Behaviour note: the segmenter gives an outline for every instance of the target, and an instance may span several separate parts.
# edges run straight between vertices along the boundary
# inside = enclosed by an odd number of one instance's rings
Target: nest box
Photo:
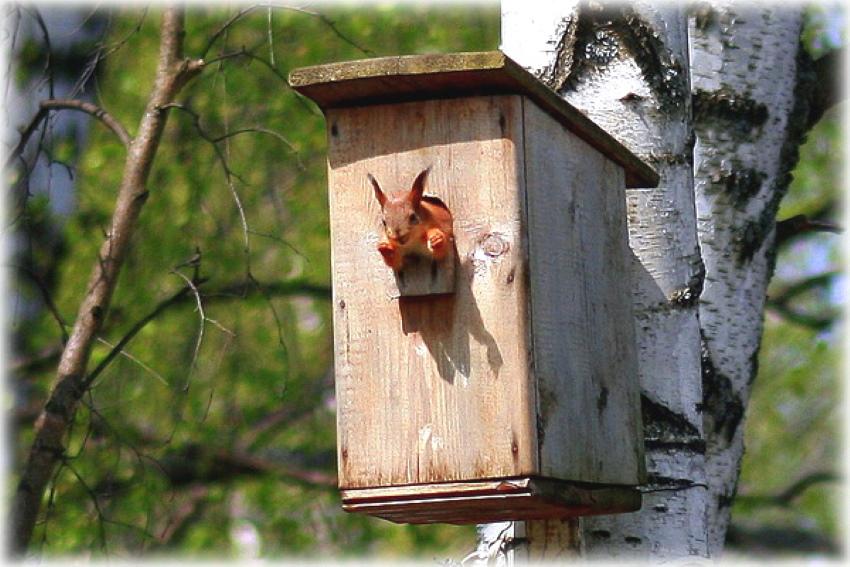
[[[645,474],[624,188],[656,186],[657,174],[599,127],[501,52],[379,58],[298,69],[290,75],[291,86],[320,105],[327,122],[338,436],[338,474],[344,509],[409,523],[471,523],[617,513],[638,509]],[[452,215],[453,253],[441,263],[424,256],[398,271],[389,268],[376,248],[385,236],[381,209],[368,176],[373,176],[388,195],[406,195],[416,175],[430,167],[423,193],[443,202]]]

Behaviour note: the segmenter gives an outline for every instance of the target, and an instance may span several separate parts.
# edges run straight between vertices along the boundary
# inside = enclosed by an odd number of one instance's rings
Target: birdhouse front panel
[[[523,183],[522,97],[514,95],[437,100],[328,110],[332,258],[334,267],[334,306],[340,486],[346,488],[413,484],[529,475],[538,470],[533,383],[529,381],[530,348],[527,321],[527,263],[521,187]],[[394,276],[375,249],[383,229],[381,209],[367,176],[372,175],[388,194],[407,193],[416,175],[430,167],[424,194],[439,197],[453,214],[456,261],[453,293],[400,298]]]

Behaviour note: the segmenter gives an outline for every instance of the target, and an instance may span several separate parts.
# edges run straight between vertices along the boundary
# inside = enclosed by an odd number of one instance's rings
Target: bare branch
[[[839,234],[843,232],[843,228],[837,224],[824,220],[811,219],[807,216],[801,214],[776,222],[776,236],[775,245],[780,246],[797,236],[805,233],[816,232],[828,232]]]
[[[802,477],[780,492],[775,494],[737,494],[736,502],[752,505],[787,507],[791,505],[795,499],[808,489],[819,484],[835,482],[840,480],[839,476],[834,473],[826,471],[814,472]]]
[[[816,78],[812,94],[810,111],[808,121],[808,128],[813,127],[821,118],[825,112],[844,99],[846,94],[842,87],[843,65],[846,48],[841,48],[831,51],[813,62],[813,68]]]
[[[334,32],[335,35],[356,49],[369,56],[375,56],[375,52],[367,48],[362,47],[340,31],[336,26],[335,22],[331,20],[323,14],[302,8],[293,6],[277,6],[277,7],[305,14],[318,19]]]
[[[776,304],[786,304],[801,294],[812,289],[830,284],[840,273],[835,271],[831,271],[807,278],[792,284],[770,295],[769,302]]]
[[[149,323],[157,318],[171,306],[178,303],[186,297],[191,288],[186,285],[177,292],[168,298],[156,305],[154,309],[138,321],[127,331],[95,369],[90,372],[84,381],[84,387],[89,388],[97,377],[111,363],[113,359],[119,355],[127,344]],[[201,284],[198,281],[196,285]]]
[[[199,315],[200,321],[199,329],[192,358],[184,387],[184,392],[189,386],[191,374],[196,365],[198,356],[202,345],[205,332],[205,326],[207,319],[204,308],[202,299],[197,287],[190,279],[180,272],[176,270],[170,271],[185,281],[188,288],[190,288],[196,300],[197,310]]]
[[[210,37],[207,43],[201,53],[200,57],[204,59],[217,40],[231,27],[242,18],[261,7],[260,5],[254,5],[240,10],[223,23]],[[213,61],[207,62],[212,64]]]
[[[52,99],[40,102],[40,107],[50,110],[63,109],[69,109],[82,111],[96,118],[113,131],[127,148],[132,142],[132,138],[121,123],[105,110],[91,103],[84,101],[72,99]]]
[[[304,96],[292,89],[286,77],[273,65],[268,61],[258,56],[250,50],[244,48],[223,54],[206,62],[207,66],[230,59],[241,58],[245,58],[260,63],[268,69],[280,80],[282,84],[294,94],[296,98],[303,107],[313,113],[322,114],[317,110],[315,106],[308,102]]]
[[[767,302],[766,307],[775,312],[789,321],[816,331],[821,331],[827,329],[835,323],[837,315],[821,316],[808,315],[795,310],[787,305]]]
[[[244,17],[256,10],[262,8],[287,10],[304,14],[319,20],[329,28],[335,35],[346,43],[365,54],[370,56],[374,56],[375,52],[367,48],[362,47],[338,29],[335,22],[323,14],[303,8],[288,5],[269,3],[260,3],[243,9],[236,13],[217,29],[209,39],[203,51],[201,57],[205,56],[220,37],[232,26]]]
[[[169,103],[162,108],[175,108],[187,113],[193,118],[193,123],[199,135],[211,144],[222,167],[228,187],[234,199],[240,218],[243,230],[243,240],[244,246],[243,251],[247,259],[250,255],[250,249],[249,228],[245,211],[241,199],[234,183],[232,179],[237,179],[244,183],[243,179],[234,173],[230,166],[226,156],[212,136],[206,132],[200,123],[200,117],[196,112],[181,104],[175,103]]]
[[[76,110],[84,112],[96,118],[113,131],[127,148],[132,143],[132,139],[119,121],[103,109],[89,102],[73,99],[49,99],[41,102],[39,106],[39,110],[21,134],[21,138],[15,148],[7,159],[4,169],[8,169],[12,163],[20,156],[32,135],[47,116],[50,111],[64,109]]]
[[[57,342],[42,349],[37,353],[31,356],[19,357],[13,358],[8,368],[8,372],[23,373],[35,372],[55,363],[59,358],[63,350],[63,342]]]
[[[38,288],[43,300],[45,306],[56,322],[60,330],[62,337],[62,343],[65,344],[69,338],[67,330],[68,325],[60,313],[46,285],[36,273],[32,269],[21,266],[16,266],[19,272],[27,276],[32,283]]]
[[[33,6],[24,6],[23,9],[29,13],[36,22],[42,34],[44,40],[46,57],[45,58],[45,66],[44,70],[47,75],[48,81],[48,94],[52,99],[55,95],[54,86],[55,80],[51,61],[52,49],[50,38],[46,25],[41,14],[37,8]]]
[[[766,302],[766,307],[770,309],[792,322],[817,330],[822,330],[827,328],[835,322],[836,314],[824,315],[810,315],[795,309],[789,304],[798,296],[810,290],[827,285],[837,276],[839,272],[827,272],[795,283],[771,295]]]
[[[292,142],[291,142],[281,134],[273,130],[261,127],[250,127],[234,130],[229,132],[211,140],[213,143],[217,143],[235,136],[247,133],[260,133],[269,135],[277,139],[285,144],[295,156],[297,167],[302,170],[306,169],[302,161],[301,161],[299,152]]]
[[[169,7],[163,11],[161,30],[160,52],[154,85],[133,144],[134,151],[128,153],[110,228],[95,264],[73,328],[60,360],[56,378],[45,406],[36,424],[34,439],[19,479],[11,509],[11,552],[16,555],[23,553],[29,545],[46,487],[65,451],[66,435],[74,419],[80,401],[86,390],[86,369],[94,343],[102,327],[123,263],[129,252],[141,209],[148,195],[146,184],[167,118],[162,106],[169,104],[189,79],[202,69],[198,62],[184,59],[182,53],[184,14],[179,8]]]

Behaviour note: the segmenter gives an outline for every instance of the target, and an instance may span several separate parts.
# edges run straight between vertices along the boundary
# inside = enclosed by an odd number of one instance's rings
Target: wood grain
[[[350,512],[363,512],[396,522],[415,523],[438,523],[469,524],[522,519],[553,520],[596,514],[607,514],[633,511],[640,508],[641,494],[631,487],[603,486],[593,487],[546,479],[526,477],[493,481],[415,485],[400,487],[342,490],[343,510]]]
[[[526,173],[531,294],[531,318],[540,429],[540,471],[543,476],[589,482],[633,484],[643,477],[643,451],[636,355],[628,261],[630,257],[627,234],[622,169],[557,123],[532,102],[524,104]]]
[[[537,471],[533,388],[528,379],[529,354],[525,246],[522,240],[522,206],[517,189],[524,175],[521,96],[496,96],[430,101],[329,110],[329,169],[338,417],[339,475],[341,488],[396,485],[515,476]],[[381,215],[367,180],[367,172],[381,179],[386,192],[406,190],[415,174],[431,165],[426,191],[442,199],[453,213],[458,258],[455,295],[397,299],[395,279],[376,251]]]

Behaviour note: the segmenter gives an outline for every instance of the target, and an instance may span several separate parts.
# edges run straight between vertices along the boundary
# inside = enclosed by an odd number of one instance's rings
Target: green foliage
[[[95,347],[89,368],[95,368],[129,329],[197,275],[203,313],[192,293],[148,323],[99,377],[76,419],[67,460],[52,485],[49,505],[34,537],[35,547],[52,556],[90,551],[120,557],[135,553],[237,557],[252,546],[234,539],[237,532],[257,535],[262,556],[317,555],[447,556],[467,551],[474,542],[472,527],[412,527],[341,513],[335,486],[335,423],[333,407],[329,253],[324,120],[316,107],[290,90],[282,78],[294,67],[372,55],[494,49],[498,39],[498,7],[354,7],[324,8],[320,16],[293,9],[273,10],[257,9],[220,35],[205,60],[245,50],[256,57],[231,56],[214,63],[184,90],[179,101],[186,109],[173,108],[149,181],[149,196],[100,341]],[[29,199],[23,211],[30,226],[61,225],[65,255],[25,254],[37,267],[57,272],[50,292],[64,320],[72,322],[110,218],[126,151],[109,130],[94,122],[83,149],[59,140],[53,152],[76,164],[75,209],[66,219],[52,218],[43,197]],[[159,13],[130,8],[113,12],[106,46],[111,52],[98,71],[96,101],[134,133],[150,90],[157,57]],[[21,353],[34,354],[59,343],[58,323],[43,310],[15,328]],[[187,15],[186,54],[198,57],[211,36],[235,11],[195,9]],[[46,396],[55,364],[27,375],[35,401]],[[44,58],[27,46],[21,67],[41,65]],[[17,456],[24,456],[32,436],[26,427],[18,437]],[[37,302],[38,294],[22,280],[20,290]],[[189,262],[199,249],[200,262]]]

